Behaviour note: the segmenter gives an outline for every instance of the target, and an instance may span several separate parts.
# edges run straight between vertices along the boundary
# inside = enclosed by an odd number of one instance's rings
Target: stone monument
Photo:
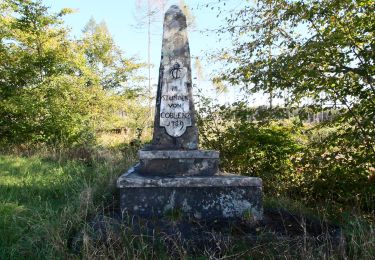
[[[153,139],[151,144],[139,151],[140,162],[118,178],[117,186],[120,190],[120,205],[123,216],[128,215],[134,215],[147,218],[164,216],[173,209],[179,211],[185,216],[200,219],[228,219],[250,217],[256,221],[262,219],[262,182],[261,178],[239,176],[220,173],[218,169],[219,159],[219,151],[198,150],[198,130],[196,124],[194,105],[192,95],[191,65],[190,54],[187,32],[186,18],[178,6],[172,5],[165,14],[161,59],[157,92]]]

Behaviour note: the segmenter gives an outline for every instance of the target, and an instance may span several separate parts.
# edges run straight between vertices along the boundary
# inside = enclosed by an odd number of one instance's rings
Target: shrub
[[[291,177],[294,169],[291,159],[301,150],[301,145],[296,138],[297,134],[292,135],[298,131],[298,125],[290,121],[285,121],[281,122],[274,121],[266,123],[259,121],[249,120],[254,111],[246,110],[242,104],[236,104],[232,106],[215,106],[211,107],[207,106],[203,109],[200,109],[201,115],[199,116],[200,138],[202,146],[207,149],[212,149],[220,151],[221,159],[220,165],[222,170],[228,172],[251,176],[257,176],[263,178],[265,190],[271,193],[278,193],[286,189],[285,181]]]

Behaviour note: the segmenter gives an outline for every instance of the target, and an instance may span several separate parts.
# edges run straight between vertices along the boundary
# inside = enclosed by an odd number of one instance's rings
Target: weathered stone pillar
[[[161,57],[158,86],[157,91],[155,115],[153,139],[152,144],[139,152],[140,164],[137,169],[139,173],[148,176],[206,176],[215,174],[218,170],[219,153],[215,151],[204,151],[198,150],[198,132],[196,124],[194,104],[192,93],[191,64],[189,44],[187,36],[187,30],[186,17],[178,7],[173,4],[165,14]]]
[[[162,47],[158,87],[157,91],[153,141],[151,149],[163,150],[168,149],[172,149],[176,150],[183,149],[187,150],[198,149],[198,131],[195,122],[195,113],[192,95],[191,64],[189,44],[187,36],[187,32],[186,17],[177,6],[171,6],[165,14]]]
[[[219,152],[215,151],[198,150],[198,132],[196,124],[192,90],[190,54],[186,28],[186,17],[177,6],[171,6],[165,14],[162,49],[156,104],[153,139],[152,144],[139,151],[140,163],[121,176],[117,182],[117,186],[120,190],[120,204],[123,215],[136,215],[144,217],[163,216],[170,210],[179,210],[186,216],[201,219],[226,219],[247,217],[252,216],[254,220],[262,219],[262,182],[260,178],[240,176],[220,173],[218,169],[219,159]]]

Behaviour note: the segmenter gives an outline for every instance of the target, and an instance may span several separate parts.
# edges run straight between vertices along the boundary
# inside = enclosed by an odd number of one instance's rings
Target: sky
[[[90,18],[94,18],[98,22],[105,22],[115,42],[124,52],[126,57],[136,57],[142,62],[147,62],[148,47],[147,40],[147,26],[139,26],[141,20],[146,14],[147,0],[43,0],[43,4],[50,7],[52,12],[57,12],[64,8],[73,8],[75,12],[64,17],[65,24],[70,27],[72,37],[80,37],[83,28]],[[221,39],[214,33],[207,33],[207,29],[212,29],[216,28],[223,23],[223,17],[217,17],[217,12],[206,7],[206,3],[211,3],[213,1],[185,0],[195,18],[195,26],[189,29],[188,33],[191,55],[193,57],[205,57],[206,53],[216,48],[226,47],[230,44],[229,40]],[[160,61],[163,20],[160,14],[154,20],[151,27],[151,62],[153,65],[151,72],[151,81],[156,91],[158,68]],[[237,88],[230,89],[225,93],[218,93],[216,92],[208,77],[202,80],[195,78],[195,69],[193,65],[192,69],[193,77],[193,85],[202,90],[213,98],[217,98],[221,104],[235,101],[240,95]],[[240,7],[241,0],[225,0],[229,9],[235,9]],[[214,64],[209,64],[203,59],[203,67],[205,74],[210,74],[210,69],[217,66]],[[258,96],[253,102],[254,105],[259,105],[265,102],[264,97]],[[179,0],[169,0],[166,9],[173,4],[178,4]]]

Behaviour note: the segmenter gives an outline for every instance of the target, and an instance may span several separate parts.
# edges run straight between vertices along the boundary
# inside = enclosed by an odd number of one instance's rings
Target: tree
[[[145,25],[147,25],[147,29],[148,55],[147,59],[148,73],[148,90],[151,94],[151,65],[152,67],[151,60],[151,27],[152,23],[159,20],[159,18],[162,18],[164,13],[165,8],[169,0],[147,0],[147,2],[143,0],[136,0],[136,6],[141,15],[136,18],[138,23],[137,27],[141,28]],[[147,10],[144,10],[144,6],[145,8]]]
[[[281,97],[292,106],[296,106],[300,112],[307,111],[301,106],[307,106],[315,112],[327,108],[340,106],[340,112],[330,121],[319,124],[305,133],[311,140],[303,153],[296,169],[304,184],[298,188],[309,194],[311,198],[333,198],[337,201],[354,203],[356,198],[368,207],[374,197],[374,186],[372,180],[374,175],[375,161],[375,125],[374,46],[375,7],[371,1],[361,0],[356,1],[348,0],[260,0],[255,3],[246,2],[241,10],[230,14],[226,19],[227,25],[218,30],[222,33],[228,33],[233,40],[233,48],[223,54],[227,69],[218,79],[233,85],[238,85],[251,93],[264,92]],[[319,138],[310,138],[315,133]]]
[[[2,87],[7,89],[20,88],[40,82],[47,76],[67,72],[75,68],[68,63],[70,51],[69,50],[70,44],[66,37],[67,30],[60,26],[62,22],[60,17],[71,12],[69,9],[64,9],[60,13],[51,15],[47,13],[47,8],[42,6],[40,2],[24,1],[5,1],[3,4],[3,12],[1,16],[2,29],[1,42],[3,59],[1,59],[2,73],[2,78],[7,80],[3,82]]]
[[[79,71],[79,60],[75,59],[73,54],[74,46],[67,38],[67,30],[62,25],[61,17],[71,12],[68,8],[56,14],[49,14],[47,8],[38,1],[13,1],[7,0],[2,3],[0,22],[3,26],[0,41],[0,75],[1,79],[0,84],[0,138],[13,142],[46,141],[55,142],[52,137],[65,139],[78,138],[78,129],[73,129],[70,124],[78,124],[85,125],[84,109],[79,116],[74,113],[81,107],[78,103],[69,115],[64,109],[71,108],[67,103],[70,98],[78,98],[82,95],[73,90],[76,86],[69,85],[77,82],[78,78],[73,76]],[[62,122],[66,123],[66,127],[60,128],[63,126]],[[65,75],[72,75],[69,80]],[[62,96],[68,99],[63,101]]]
[[[115,44],[113,39],[109,32],[105,22],[97,23],[92,17],[84,28],[83,31],[84,34],[80,44],[84,51],[85,57],[89,67],[93,70],[95,75],[99,77],[98,79],[93,78],[93,80],[97,80],[100,85],[105,89],[124,89],[123,83],[129,80],[136,70],[140,68],[142,64],[136,62],[132,59],[125,58],[119,47]]]
[[[357,141],[365,143],[369,152],[374,153],[374,123],[375,109],[374,66],[374,40],[373,28],[375,21],[373,14],[374,8],[370,1],[335,0],[283,1],[264,0],[258,2],[254,5],[249,3],[241,10],[226,18],[228,26],[220,29],[224,32],[229,32],[234,40],[234,48],[226,55],[233,68],[222,76],[221,80],[240,85],[247,90],[254,93],[262,91],[268,93],[272,90],[277,90],[280,96],[287,90],[290,94],[288,102],[298,105],[306,99],[318,104],[322,102],[343,104],[346,109],[341,119],[350,121],[355,128]],[[269,56],[269,49],[272,45],[272,57]]]
[[[115,45],[104,23],[98,25],[92,20],[86,28],[86,32],[82,40],[77,41],[69,39],[67,29],[64,25],[61,17],[71,12],[68,8],[56,14],[51,14],[47,8],[40,1],[6,0],[0,3],[0,123],[0,141],[10,143],[36,143],[40,142],[56,145],[80,145],[94,140],[96,130],[101,129],[123,105],[124,99],[116,94],[120,93],[136,92],[125,87],[125,82],[129,82],[135,72],[141,65],[130,59],[126,59]]]

